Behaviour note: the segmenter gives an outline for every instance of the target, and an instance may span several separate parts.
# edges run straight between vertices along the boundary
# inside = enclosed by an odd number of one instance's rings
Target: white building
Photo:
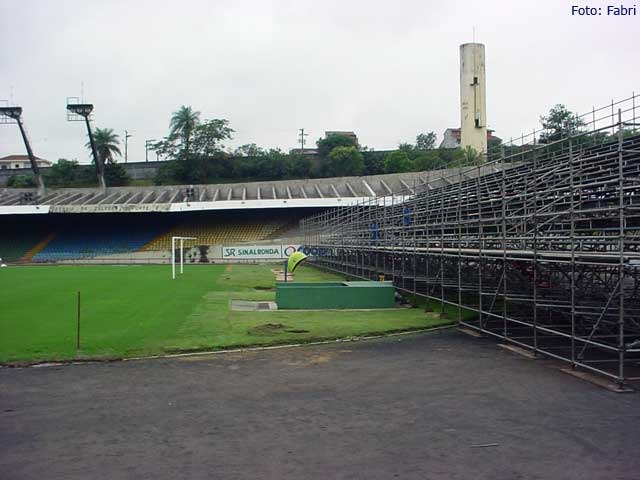
[[[24,155],[11,155],[0,158],[0,170],[16,169],[31,168],[31,165],[28,156]],[[49,161],[38,157],[35,158],[39,167],[50,167],[53,163]]]

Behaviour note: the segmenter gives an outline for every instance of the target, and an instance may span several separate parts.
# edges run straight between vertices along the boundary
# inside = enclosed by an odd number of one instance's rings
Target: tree
[[[384,153],[375,151],[366,151],[362,152],[364,159],[364,166],[363,175],[375,175],[384,173]]]
[[[411,171],[412,165],[408,155],[406,151],[400,150],[395,151],[387,153],[384,158],[384,163],[385,173],[399,173]]]
[[[398,144],[398,150],[404,152],[410,157],[414,152],[416,148],[415,146],[407,142],[403,142]]]
[[[238,147],[232,152],[233,156],[240,157],[253,157],[258,156],[264,153],[264,151],[254,143],[249,143],[251,144],[246,144]]]
[[[357,141],[352,137],[345,135],[337,134],[333,134],[324,138],[320,138],[316,143],[318,151],[318,155],[323,159],[327,159],[332,150],[337,147],[354,147],[358,149]]]
[[[364,168],[364,163],[362,153],[354,146],[339,146],[333,148],[330,153],[327,164],[327,172],[329,176],[352,176],[361,175]]]
[[[434,132],[430,132],[426,133],[421,133],[416,136],[416,148],[420,150],[429,150],[434,149],[436,144],[437,136]]]
[[[119,136],[114,133],[113,129],[107,128],[102,129],[97,127],[93,133],[94,139],[98,153],[104,164],[115,163],[115,156],[121,156],[121,152],[119,148]],[[85,147],[91,150],[91,142],[86,142]]]
[[[7,187],[12,188],[30,188],[36,186],[35,177],[32,175],[26,175],[22,174],[20,175],[13,175],[8,178],[7,183]]]
[[[208,157],[215,156],[222,151],[224,147],[222,141],[230,138],[234,130],[230,128],[228,120],[222,119],[211,119],[198,124],[190,133],[190,146],[188,151],[185,147],[184,141],[178,136],[172,133],[161,141],[154,144],[153,148],[157,153],[173,160],[185,160],[192,157]]]
[[[308,156],[304,155],[287,155],[287,169],[289,178],[309,178],[311,170],[311,160]]]
[[[200,111],[194,111],[191,106],[182,105],[176,112],[173,112],[170,122],[170,133],[169,137],[174,139],[179,139],[183,150],[187,154],[189,153],[190,141],[193,133],[200,120]]]
[[[443,160],[440,155],[440,151],[438,149],[434,149],[429,151],[424,152],[420,155],[414,160],[414,167],[416,171],[421,171],[434,170],[438,169],[443,168]]]
[[[130,178],[125,168],[122,164],[114,163],[110,163],[105,166],[105,181],[108,186],[122,186],[127,184]]]
[[[483,156],[478,151],[468,145],[463,151],[463,162],[458,166],[475,166],[481,164],[483,160]]]
[[[207,157],[222,152],[224,147],[222,141],[232,138],[231,134],[235,131],[229,127],[229,121],[224,119],[207,120],[203,123],[197,125],[193,130],[192,149],[193,154]]]
[[[79,166],[76,160],[71,161],[64,159],[60,159],[49,168],[46,174],[47,182],[52,185],[63,186],[67,186],[72,184],[76,181],[77,173]]]
[[[570,111],[563,104],[558,104],[551,108],[547,116],[541,116],[540,119],[542,126],[546,131],[540,135],[540,143],[548,143],[570,136],[576,135],[585,124],[583,120],[576,114]]]

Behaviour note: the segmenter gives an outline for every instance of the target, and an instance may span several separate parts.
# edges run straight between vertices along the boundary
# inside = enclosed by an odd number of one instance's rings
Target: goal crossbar
[[[180,274],[184,274],[184,242],[191,240],[198,240],[194,237],[172,236],[172,250],[171,248],[172,255],[172,279],[176,279],[176,242],[179,241],[180,255],[179,253],[180,269]]]

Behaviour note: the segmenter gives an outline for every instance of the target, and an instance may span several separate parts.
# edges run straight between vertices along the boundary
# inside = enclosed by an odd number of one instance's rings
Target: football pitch
[[[230,311],[230,300],[273,301],[275,297],[275,277],[271,271],[277,265],[219,265],[185,266],[185,273],[173,281],[170,277],[170,266],[53,266],[11,267],[0,270],[0,363],[52,360],[121,358],[193,351],[304,342],[441,326],[455,321],[455,313],[443,319],[420,308],[400,308],[366,311]],[[329,281],[341,278],[305,265],[296,272],[296,281]],[[80,349],[76,350],[77,308],[77,291],[81,291]]]

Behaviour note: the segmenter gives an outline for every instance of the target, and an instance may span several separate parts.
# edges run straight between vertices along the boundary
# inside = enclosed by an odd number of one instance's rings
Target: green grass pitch
[[[0,363],[25,361],[102,358],[117,358],[189,351],[300,342],[431,327],[451,323],[451,319],[441,319],[418,308],[399,308],[386,311],[305,311],[241,312],[229,310],[230,300],[274,300],[275,277],[270,271],[275,265],[219,265],[187,266],[184,273],[174,281],[170,279],[170,266],[78,266],[12,267],[0,269]],[[340,278],[304,265],[296,273],[296,281],[325,281]],[[81,291],[81,348],[76,352],[76,292]],[[259,328],[264,324],[284,325],[281,329]]]

